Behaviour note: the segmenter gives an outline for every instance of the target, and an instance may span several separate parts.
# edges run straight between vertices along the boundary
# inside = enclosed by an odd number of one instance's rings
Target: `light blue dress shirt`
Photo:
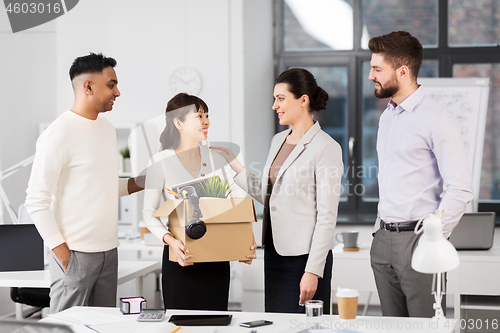
[[[378,218],[375,227],[377,231],[380,219],[386,222],[397,222],[417,220],[439,208],[445,210],[445,217],[443,225],[443,233],[447,238],[463,214],[469,201],[473,199],[471,180],[471,174],[459,123],[455,117],[441,104],[425,93],[424,87],[420,87],[398,106],[390,102],[380,118],[378,131],[377,146],[379,165],[379,193]]]

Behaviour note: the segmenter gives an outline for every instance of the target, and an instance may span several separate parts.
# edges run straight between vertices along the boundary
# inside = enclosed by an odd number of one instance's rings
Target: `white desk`
[[[133,260],[149,260],[153,261],[157,260],[162,261],[164,246],[159,239],[157,243],[153,243],[149,245],[144,241],[140,239],[120,239],[120,244],[118,248],[119,254],[120,257],[126,256],[127,260],[132,260],[128,258],[133,258]],[[150,235],[147,237],[151,237],[151,233]]]
[[[480,304],[474,305],[461,305],[461,295],[477,295],[500,296],[500,285],[498,282],[498,276],[500,276],[500,245],[496,243],[492,249],[485,251],[459,251],[460,264],[459,268],[448,273],[448,288],[447,292],[454,295],[454,319],[459,323],[461,318],[461,310],[469,309],[488,310],[500,310],[500,308],[485,306]],[[334,263],[332,285],[332,291],[338,287],[353,288],[365,291],[376,291],[376,288],[370,262],[370,258],[369,249],[362,249],[357,252],[344,252],[342,243],[334,248]]]
[[[19,287],[42,288],[50,288],[50,274],[48,269],[45,270],[37,271],[24,271],[0,272],[0,287]],[[138,297],[143,294],[143,276],[156,270],[161,269],[161,263],[158,261],[119,261],[118,268],[118,285],[136,279],[136,291]],[[22,318],[22,304],[16,302],[16,318],[18,319]]]
[[[264,319],[273,321],[272,325],[255,328],[259,333],[274,332],[299,332],[309,327],[304,314],[257,313],[253,312],[218,312],[200,311],[168,310],[162,322],[167,322],[172,314],[206,314],[221,313],[234,315],[230,326],[193,327],[183,326],[178,333],[213,332],[221,333],[226,332],[244,332],[249,333],[251,329],[238,326],[243,322]],[[324,327],[330,329],[349,329],[369,333],[396,332],[423,333],[449,333],[453,331],[451,320],[441,320],[433,323],[430,319],[420,318],[363,317],[359,317],[351,323],[341,322],[338,316],[324,316],[322,322]],[[69,323],[57,318],[63,318],[65,314],[79,314],[78,319],[86,311],[96,311],[100,313],[128,319],[127,321],[118,323],[97,325],[92,327],[101,333],[128,332],[160,332],[161,323],[143,323],[135,321],[139,315],[122,315],[118,308],[106,308],[74,307],[56,315],[43,319],[42,322],[63,323]],[[73,325],[73,329],[78,333],[96,333],[82,325]],[[163,329],[163,333],[171,333]]]

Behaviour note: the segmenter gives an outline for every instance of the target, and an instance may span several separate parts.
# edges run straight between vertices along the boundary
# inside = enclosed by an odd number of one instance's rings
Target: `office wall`
[[[149,0],[138,2],[118,0],[81,0],[73,10],[53,21],[24,32],[12,34],[5,10],[0,10],[0,169],[3,170],[34,154],[40,122],[50,122],[73,105],[73,95],[68,75],[68,70],[74,58],[89,52],[101,52],[118,60],[116,70],[122,95],[118,98],[113,111],[105,116],[113,122],[143,122],[162,113],[168,100],[173,96],[169,86],[170,75],[177,67],[190,66],[197,70],[202,76],[202,89],[199,95],[209,104],[211,121],[210,140],[215,141],[230,141],[241,145],[245,162],[260,162],[253,165],[258,171],[265,160],[273,132],[275,115],[271,109],[273,80],[272,0]],[[30,166],[2,182],[14,209],[24,202]],[[7,302],[5,309],[0,304],[0,315],[12,310]],[[12,223],[5,212],[0,223]],[[0,288],[0,296],[8,295],[6,288]]]
[[[143,122],[162,113],[168,100],[173,96],[169,84],[171,74],[177,67],[188,66],[198,71],[202,78],[202,89],[199,95],[206,101],[210,109],[211,127],[209,135],[212,141],[232,141],[243,146],[245,142],[245,113],[247,108],[260,109],[259,102],[247,103],[245,91],[247,83],[252,92],[258,87],[272,85],[272,24],[271,1],[258,1],[267,5],[266,22],[248,16],[246,9],[256,7],[257,2],[220,0],[160,1],[146,1],[139,4],[117,0],[89,0],[79,3],[73,16],[67,15],[57,20],[57,56],[59,60],[57,70],[58,91],[57,100],[58,113],[63,112],[72,102],[71,88],[68,83],[67,70],[75,57],[90,51],[101,51],[105,54],[116,58],[118,62],[116,69],[122,95],[117,101],[113,111],[106,115],[112,122]],[[264,60],[246,57],[247,38],[256,32],[245,29],[245,24],[251,20],[263,24],[267,37],[255,53],[266,55]],[[252,78],[247,78],[245,68],[247,59],[253,65],[263,65]],[[265,9],[261,7],[252,13],[258,15]],[[256,99],[261,100],[263,95],[259,92]]]
[[[35,150],[34,143],[38,135],[38,123],[54,119],[56,114],[55,102],[56,90],[56,83],[55,74],[56,65],[55,50],[56,44],[55,23],[50,23],[23,33],[12,34],[5,11],[0,10],[0,126],[0,170],[4,170],[31,156]],[[27,181],[29,174],[29,168],[25,168],[1,182],[15,210],[24,200]],[[9,215],[4,214],[6,223],[10,223]]]
[[[0,106],[2,118],[0,153],[2,170],[32,155],[40,122],[50,122],[73,105],[73,95],[68,76],[68,70],[74,58],[90,51],[103,53],[116,58],[118,62],[116,69],[122,95],[118,98],[113,111],[105,116],[113,122],[143,122],[162,113],[168,100],[173,96],[169,86],[170,75],[177,67],[190,66],[197,70],[202,76],[202,89],[199,95],[209,104],[211,122],[210,141],[232,141],[242,147],[245,160],[263,163],[273,131],[274,114],[271,109],[273,73],[272,62],[272,0],[246,1],[215,0],[207,1],[153,0],[137,3],[114,0],[105,1],[87,0],[78,4],[73,10],[53,21],[28,31],[15,34],[10,33],[6,13],[1,11],[0,19],[0,48],[9,52],[0,52],[1,79]],[[29,175],[29,168],[2,182],[14,207],[22,203],[25,197],[23,186]]]

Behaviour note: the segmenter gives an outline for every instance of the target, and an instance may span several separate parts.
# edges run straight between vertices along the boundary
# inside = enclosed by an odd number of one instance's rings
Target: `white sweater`
[[[119,158],[114,127],[102,117],[92,120],[82,117],[68,110],[58,118],[42,133],[37,142],[35,158],[27,191],[26,207],[45,243],[51,249],[65,242],[71,250],[86,252],[97,252],[110,250],[118,246],[117,228],[118,210],[118,194],[126,194],[126,178],[119,181],[118,174]]]

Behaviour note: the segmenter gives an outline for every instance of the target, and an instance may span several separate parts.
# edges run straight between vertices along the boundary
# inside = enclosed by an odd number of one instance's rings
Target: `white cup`
[[[307,328],[310,329],[320,329],[321,327],[321,321],[323,313],[323,301],[319,300],[310,300],[305,302],[305,304],[307,320]]]

